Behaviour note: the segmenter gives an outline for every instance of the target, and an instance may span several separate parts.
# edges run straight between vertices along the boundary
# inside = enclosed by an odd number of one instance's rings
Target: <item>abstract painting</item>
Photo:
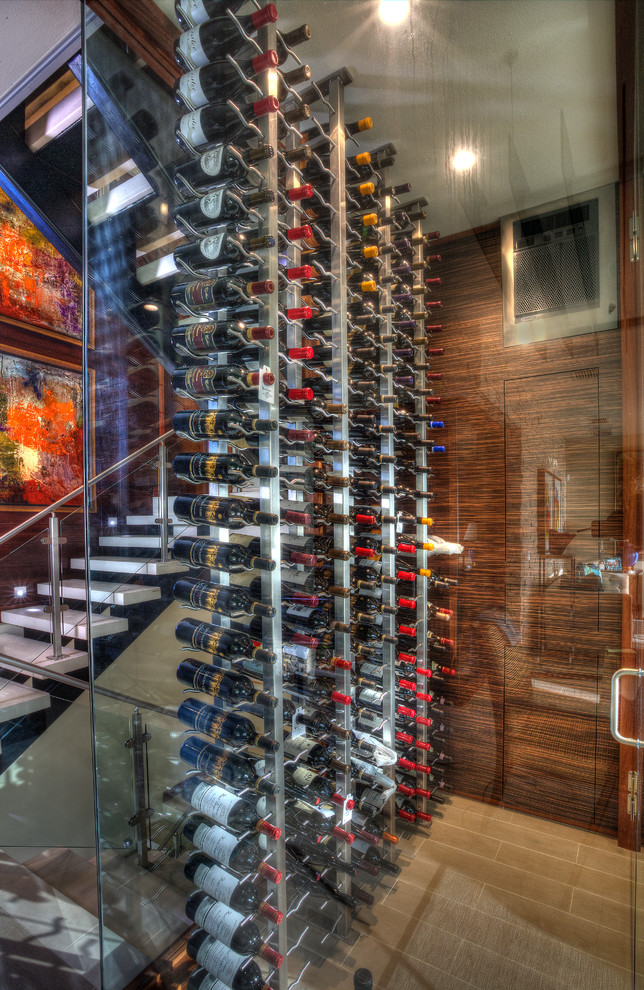
[[[17,320],[79,340],[82,336],[82,280],[76,272],[4,192],[0,189],[0,315]]]
[[[82,441],[82,375],[78,372],[7,354],[0,354],[0,505],[50,505],[83,482]]]

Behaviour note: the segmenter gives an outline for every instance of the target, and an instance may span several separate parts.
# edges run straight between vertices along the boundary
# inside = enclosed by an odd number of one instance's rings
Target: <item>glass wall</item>
[[[333,548],[355,552],[355,538],[414,540],[413,558],[396,549],[390,612],[427,591],[429,607],[421,625],[426,675],[410,671],[399,616],[392,628],[390,700],[401,703],[401,676],[425,695],[427,726],[391,714],[389,744],[405,762],[390,773],[398,791],[388,823],[400,842],[373,846],[384,859],[370,875],[358,835],[351,857],[340,843],[321,871],[313,853],[304,858],[341,890],[367,893],[347,911],[300,899],[301,864],[287,868],[286,891],[266,886],[269,903],[287,905],[283,925],[259,925],[270,947],[289,956],[281,967],[258,963],[271,987],[351,987],[356,968],[370,968],[376,987],[486,988],[639,985],[636,879],[640,788],[636,752],[614,736],[638,738],[639,676],[612,683],[617,670],[639,668],[641,621],[641,473],[636,6],[602,0],[415,0],[387,5],[394,22],[375,0],[279,0],[277,29],[293,46],[290,54],[265,27],[286,70],[300,71],[289,92],[265,69],[256,78],[293,110],[305,100],[320,123],[295,121],[319,159],[300,159],[295,178],[286,160],[297,139],[284,121],[256,121],[261,131],[249,145],[274,142],[276,155],[257,166],[262,183],[275,182],[276,202],[258,202],[257,232],[280,232],[305,221],[336,223],[340,242],[308,242],[256,263],[257,278],[286,283],[285,269],[351,249],[352,224],[362,208],[357,179],[375,182],[365,201],[382,221],[379,258],[360,256],[361,279],[379,282],[378,305],[398,351],[403,318],[420,320],[425,356],[414,363],[411,405],[382,353],[372,363],[396,396],[375,401],[392,447],[375,447],[398,487],[410,456],[412,494],[395,495],[370,531],[350,528]],[[174,717],[182,698],[175,667],[184,656],[174,628],[186,614],[172,592],[177,574],[196,577],[167,547],[180,535],[235,543],[228,530],[195,529],[172,513],[174,495],[239,496],[226,485],[195,488],[169,470],[177,452],[232,453],[224,437],[199,447],[171,432],[173,413],[197,405],[169,382],[177,368],[229,365],[223,352],[188,358],[172,346],[171,333],[208,313],[173,309],[170,290],[195,274],[178,271],[173,251],[196,235],[174,225],[173,210],[191,194],[173,182],[173,167],[191,157],[173,138],[178,111],[170,84],[191,66],[172,67],[171,41],[179,32],[171,3],[158,1],[158,23],[149,26],[154,69],[132,24],[88,27],[86,39],[87,300],[93,333],[87,347],[88,428],[94,473],[128,461],[88,494],[89,587],[112,586],[110,612],[128,620],[127,642],[94,639],[94,683],[124,697],[95,697],[95,724],[105,986],[119,990],[148,963],[170,987],[183,987],[191,968],[181,937],[189,927],[186,818],[195,812],[180,797],[188,766],[180,757],[184,725]],[[365,305],[332,293],[356,273],[351,265],[331,270],[329,324],[313,317],[317,338],[266,302],[248,320],[278,326],[264,363],[290,388],[301,385],[284,353],[296,344],[327,346],[328,400],[349,405],[327,435],[346,444],[347,458],[319,449],[285,454],[284,431],[296,422],[274,393],[256,398],[259,416],[281,420],[280,441],[253,438],[257,464],[298,470],[309,460],[353,484],[344,503],[338,489],[325,503],[348,518],[361,504],[354,482],[366,463],[352,460],[358,435],[349,423],[357,389],[342,396],[337,340],[348,350]],[[310,176],[319,190],[333,189],[331,155],[346,142],[346,158],[369,151],[380,172],[342,171],[349,199],[304,215],[284,193]],[[318,681],[331,676],[330,657],[346,660],[346,691],[360,690],[364,654],[338,625],[317,660]],[[336,732],[341,713],[324,699],[314,735],[341,763],[353,755]],[[355,556],[348,555],[346,611],[333,594],[327,615],[360,627]],[[322,573],[322,509],[314,528],[281,527],[281,539],[310,537]],[[279,649],[270,690],[280,697],[293,651]],[[336,766],[335,787],[360,805],[365,790]],[[280,556],[280,542],[259,526],[251,531],[264,557]],[[243,491],[274,511],[279,490],[266,482]],[[269,650],[291,634],[266,621],[257,636]],[[282,301],[293,309],[323,290],[305,282]],[[278,798],[272,813],[292,842],[299,832]],[[373,118],[373,127],[336,132],[340,94],[345,123]],[[281,606],[278,582],[263,577],[263,604]],[[243,113],[252,92],[224,78]],[[444,425],[433,447],[428,440],[427,412]],[[399,815],[406,789],[418,817],[414,824]],[[227,98],[200,78],[203,101]],[[183,29],[204,5],[184,2]],[[284,863],[284,851],[269,845],[268,864]],[[395,292],[414,297],[404,317]],[[418,575],[415,589],[399,575],[408,568]],[[297,29],[306,22],[311,38],[298,44]],[[277,755],[271,778],[284,788]],[[220,587],[212,571],[197,575]],[[195,616],[214,623],[210,608]]]

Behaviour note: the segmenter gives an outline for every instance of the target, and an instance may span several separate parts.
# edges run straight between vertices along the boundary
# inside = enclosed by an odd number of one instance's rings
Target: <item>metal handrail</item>
[[[89,693],[91,688],[89,683],[72,676],[49,669],[44,668],[29,662],[12,658],[0,652],[0,667],[12,669],[20,673],[28,673],[41,678],[45,676],[47,680],[52,680]],[[136,708],[143,708],[176,718],[177,709],[167,707],[131,697],[120,692],[104,688],[95,682],[93,688],[95,693],[122,702],[129,704]]]
[[[50,505],[45,507],[31,517],[0,536],[0,546],[39,521],[57,510],[73,498],[83,493],[85,489],[85,484],[78,487]],[[87,483],[87,487],[93,486],[140,455],[162,443],[174,435],[175,431],[171,429],[120,460],[90,479]]]

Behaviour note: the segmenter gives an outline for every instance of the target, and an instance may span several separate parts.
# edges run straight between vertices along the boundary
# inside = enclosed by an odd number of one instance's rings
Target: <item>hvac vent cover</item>
[[[504,325],[504,345],[508,346],[616,328],[617,324],[616,186],[611,184],[543,207],[538,211],[525,211],[501,220],[503,271]]]

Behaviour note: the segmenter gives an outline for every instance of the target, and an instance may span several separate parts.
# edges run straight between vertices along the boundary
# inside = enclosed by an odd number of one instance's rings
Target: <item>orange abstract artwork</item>
[[[4,192],[0,189],[0,315],[18,320],[80,340],[82,335],[82,282],[77,273]]]
[[[48,505],[82,484],[82,379],[79,373],[0,353],[0,504]]]

